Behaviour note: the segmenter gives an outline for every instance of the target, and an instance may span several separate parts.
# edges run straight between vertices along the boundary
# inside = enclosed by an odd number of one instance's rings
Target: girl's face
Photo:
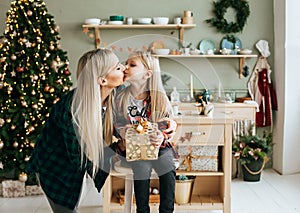
[[[149,79],[149,70],[146,68],[138,57],[130,57],[126,62],[125,66],[126,66],[124,81],[133,82],[145,82],[141,80],[147,80],[148,77]]]
[[[124,71],[126,70],[125,66],[118,62],[117,62],[116,66],[113,67],[105,77],[107,81],[107,87],[112,88],[114,88],[123,84],[124,80]]]

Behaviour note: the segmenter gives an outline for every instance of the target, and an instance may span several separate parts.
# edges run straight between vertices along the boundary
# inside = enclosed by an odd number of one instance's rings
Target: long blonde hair
[[[147,90],[150,94],[151,100],[151,122],[157,122],[161,119],[166,117],[170,117],[172,115],[171,106],[170,102],[166,94],[161,78],[161,72],[158,58],[151,55],[150,53],[146,52],[137,51],[129,56],[129,58],[137,57],[142,63],[146,69],[152,72],[152,76],[148,79],[147,84]],[[130,90],[130,86],[127,86],[119,95],[120,101],[120,105],[117,107],[123,107],[123,113],[124,117],[127,117],[127,108],[126,108],[129,104]]]
[[[113,125],[111,120],[112,114],[112,98],[113,94],[109,95],[106,101],[107,110],[104,122],[105,127],[103,136],[102,112],[101,87],[97,82],[98,78],[106,76],[111,69],[115,66],[118,59],[116,55],[111,51],[107,49],[97,49],[85,53],[79,60],[77,70],[77,89],[75,90],[71,106],[71,111],[74,128],[81,148],[81,161],[83,166],[84,154],[93,164],[93,177],[98,169],[98,168],[102,166],[102,160],[104,155],[103,151],[104,147],[104,137],[107,144],[111,143],[112,139],[112,132]]]

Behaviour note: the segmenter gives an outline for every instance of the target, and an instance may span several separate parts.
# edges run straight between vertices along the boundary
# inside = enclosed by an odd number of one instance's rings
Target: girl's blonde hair
[[[109,95],[106,101],[106,105],[107,109],[105,115],[104,122],[102,116],[101,86],[97,82],[99,77],[105,77],[112,68],[115,67],[118,60],[117,56],[111,51],[107,49],[97,49],[85,53],[79,60],[77,70],[77,89],[75,90],[71,106],[71,111],[74,128],[81,148],[81,161],[83,166],[84,154],[93,164],[93,176],[95,175],[103,159],[104,139],[105,137],[106,144],[110,144],[112,140],[113,125],[111,120],[112,114],[112,98],[113,94]],[[103,126],[105,125],[104,134],[103,131]]]
[[[161,119],[166,117],[170,117],[172,114],[170,101],[169,100],[164,89],[161,77],[161,72],[158,58],[151,55],[150,53],[146,52],[137,51],[129,56],[129,58],[138,58],[142,63],[146,69],[152,72],[152,76],[148,79],[146,88],[148,92],[149,91],[151,99],[151,122],[157,122]],[[120,94],[120,107],[129,105],[130,95],[130,86],[127,86]],[[123,114],[126,119],[127,116],[127,108],[123,107]],[[145,91],[140,91],[143,92]]]

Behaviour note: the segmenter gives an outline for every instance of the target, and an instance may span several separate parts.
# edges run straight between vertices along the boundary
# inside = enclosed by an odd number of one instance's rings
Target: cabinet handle
[[[198,136],[205,135],[207,133],[204,131],[202,132],[192,132],[193,137],[194,136]]]

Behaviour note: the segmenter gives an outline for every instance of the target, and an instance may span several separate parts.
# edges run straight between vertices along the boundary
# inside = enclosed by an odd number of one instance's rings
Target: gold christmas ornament
[[[11,128],[11,130],[15,130],[16,126],[14,125],[12,125]]]
[[[4,143],[1,139],[0,141],[0,148],[1,150],[4,146]]]
[[[15,141],[13,144],[13,147],[17,148],[18,146],[18,142]]]
[[[11,118],[7,118],[6,121],[8,123],[12,122],[11,121]]]
[[[19,174],[19,181],[24,182],[26,182],[28,178],[26,173],[23,172]]]
[[[33,110],[34,109],[38,109],[38,105],[37,104],[33,104],[35,105],[32,105]]]
[[[30,10],[28,10],[27,13],[28,16],[32,16],[33,14],[34,13]]]
[[[31,94],[34,95],[36,95],[36,93],[34,89]]]
[[[7,88],[8,94],[11,94],[9,93],[13,91],[13,87],[10,86]]]
[[[16,60],[17,59],[16,55],[12,54],[14,55],[11,55],[11,60]]]
[[[54,87],[51,87],[49,91],[51,92],[49,93],[53,93],[55,91]]]
[[[4,125],[5,121],[5,120],[1,118],[0,121],[0,127],[2,127]]]
[[[50,45],[49,48],[50,50],[54,50],[55,46],[54,48],[54,45]]]
[[[24,158],[25,162],[28,162],[30,158],[31,157],[27,156]]]
[[[30,145],[33,149],[35,147],[35,143],[34,142],[30,142]]]

